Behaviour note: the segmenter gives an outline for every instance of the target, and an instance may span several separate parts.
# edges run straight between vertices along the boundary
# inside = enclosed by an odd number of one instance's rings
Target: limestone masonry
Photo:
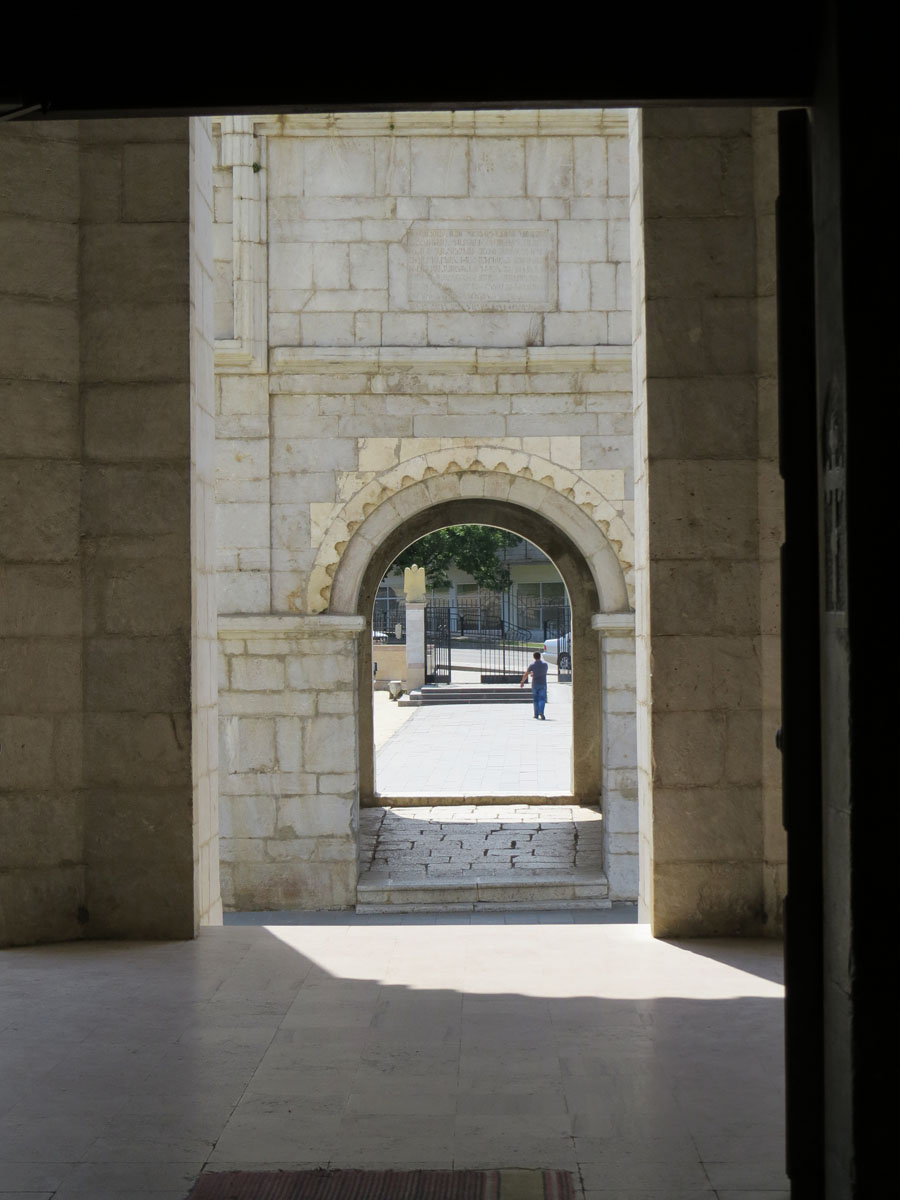
[[[372,617],[362,600],[363,576],[388,538],[438,504],[489,499],[507,506],[513,531],[517,508],[538,513],[568,536],[590,565],[596,592],[584,627],[600,648],[606,682],[589,703],[597,770],[587,801],[615,808],[615,850],[607,844],[606,867],[614,899],[637,895],[637,810],[632,622],[634,545],[628,133],[627,114],[586,112],[447,113],[227,118],[213,122],[217,161],[213,171],[217,396],[217,510],[220,673],[222,887],[225,905],[251,908],[341,906],[355,903],[359,780],[371,751],[360,658]],[[588,624],[599,613],[626,617],[613,631]]]
[[[0,126],[0,459],[0,944],[99,937],[188,937],[229,907],[353,906],[360,808],[379,807],[374,775],[371,613],[379,579],[402,548],[439,526],[477,520],[511,529],[540,546],[557,567],[573,605],[572,805],[600,809],[602,866],[611,898],[635,896],[655,936],[778,935],[787,878],[776,731],[780,724],[779,548],[784,539],[778,455],[774,225],[778,159],[775,110],[710,106],[621,112],[470,112],[3,122]]]

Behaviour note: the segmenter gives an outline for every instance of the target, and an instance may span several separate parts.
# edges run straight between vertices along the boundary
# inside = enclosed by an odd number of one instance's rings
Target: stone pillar
[[[81,937],[84,893],[82,760],[82,592],[79,518],[82,490],[79,373],[79,151],[77,123],[51,122],[38,124],[0,123],[0,542],[0,945]]]
[[[756,213],[768,205],[754,188],[754,138],[750,109],[646,110],[633,117],[632,225],[634,273],[636,587],[643,909],[659,936],[749,935],[766,932],[761,734],[764,704],[761,680],[760,557],[759,374],[774,337],[771,288],[758,277]],[[758,178],[759,187],[772,189],[772,174]]]
[[[787,890],[787,837],[782,821],[781,755],[776,746],[776,734],[781,722],[781,588],[780,549],[784,539],[784,493],[779,471],[778,425],[777,348],[774,335],[776,292],[775,231],[775,190],[771,183],[778,171],[777,116],[775,109],[754,109],[753,126],[757,289],[763,318],[758,323],[757,399],[760,604],[760,667],[762,703],[759,753],[761,757],[762,805],[764,833],[764,886],[766,931],[776,937],[782,935],[784,898]]]
[[[83,430],[81,541],[83,547],[86,930],[88,936],[191,937],[201,918],[216,920],[218,907],[214,810],[215,766],[214,598],[212,587],[213,379],[212,362],[210,133],[206,123],[177,119],[81,122],[81,375]]]
[[[267,244],[266,137],[254,136],[254,119],[237,116],[212,121],[220,129],[218,163],[215,173],[215,237],[217,298],[219,313],[215,355],[217,374],[217,502],[223,507],[217,524],[219,611],[234,613],[264,613],[272,610],[272,572],[289,571],[309,529],[308,501],[285,489],[294,507],[283,508],[283,495],[274,493],[271,483],[270,429],[267,329]],[[229,321],[221,314],[225,303],[232,308]],[[296,611],[296,606],[284,604],[285,611]],[[296,472],[289,479],[297,485]]]
[[[190,937],[200,921],[218,918],[213,568],[213,389],[211,279],[210,140],[208,124],[180,119],[5,125],[0,132],[0,319],[4,454],[11,458],[0,493],[0,553],[8,560],[0,584],[12,603],[0,605],[0,740],[0,847],[0,941],[23,942],[83,936]]]
[[[601,661],[602,723],[602,799],[605,870],[609,881],[610,899],[633,901],[638,897],[638,814],[637,751],[635,729],[635,672],[634,614],[593,614],[590,625],[599,635]]]
[[[190,121],[190,219],[191,385],[191,560],[192,582],[191,676],[194,884],[195,919],[201,924],[220,924],[222,912],[219,876],[218,809],[218,707],[216,574],[214,358],[213,338],[212,187],[213,150],[210,123],[202,118]]]
[[[406,602],[406,685],[409,692],[420,689],[425,684],[426,666],[425,637],[425,612],[428,602]]]

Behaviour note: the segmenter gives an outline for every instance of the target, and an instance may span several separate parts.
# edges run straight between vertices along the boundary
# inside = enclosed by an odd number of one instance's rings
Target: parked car
[[[557,664],[559,672],[570,672],[572,667],[571,646],[571,632],[562,637],[545,641],[544,646],[544,658],[550,664]]]

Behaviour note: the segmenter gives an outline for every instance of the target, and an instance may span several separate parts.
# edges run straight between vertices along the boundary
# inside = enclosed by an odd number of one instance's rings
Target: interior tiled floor
[[[771,1200],[788,1196],[783,1172],[781,947],[775,942],[661,942],[614,910],[610,912],[362,917],[350,914],[309,914],[299,926],[290,915],[205,930],[195,942],[150,944],[86,943],[5,951],[0,960],[0,1197],[182,1200],[199,1171],[235,1165],[558,1166],[573,1169],[588,1200]]]

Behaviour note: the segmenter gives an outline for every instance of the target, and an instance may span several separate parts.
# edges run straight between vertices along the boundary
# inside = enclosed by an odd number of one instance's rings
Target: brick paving
[[[601,870],[602,854],[602,824],[599,809],[567,805],[500,804],[396,808],[384,807],[363,809],[360,813],[360,879],[383,877],[407,880],[465,879],[471,875],[497,877],[511,876],[511,881],[534,878],[542,873]]]
[[[378,692],[375,698],[376,785],[385,806],[360,810],[360,896],[372,903],[457,907],[485,902],[485,891],[509,884],[518,903],[547,903],[591,895],[602,875],[602,824],[599,810],[557,801],[571,794],[572,723],[571,686],[551,683],[546,722],[534,722],[531,705],[472,704],[399,709]],[[428,798],[453,797],[458,803],[429,804]],[[490,797],[477,804],[467,802],[469,797]],[[407,800],[404,806],[391,806],[393,798]]]

